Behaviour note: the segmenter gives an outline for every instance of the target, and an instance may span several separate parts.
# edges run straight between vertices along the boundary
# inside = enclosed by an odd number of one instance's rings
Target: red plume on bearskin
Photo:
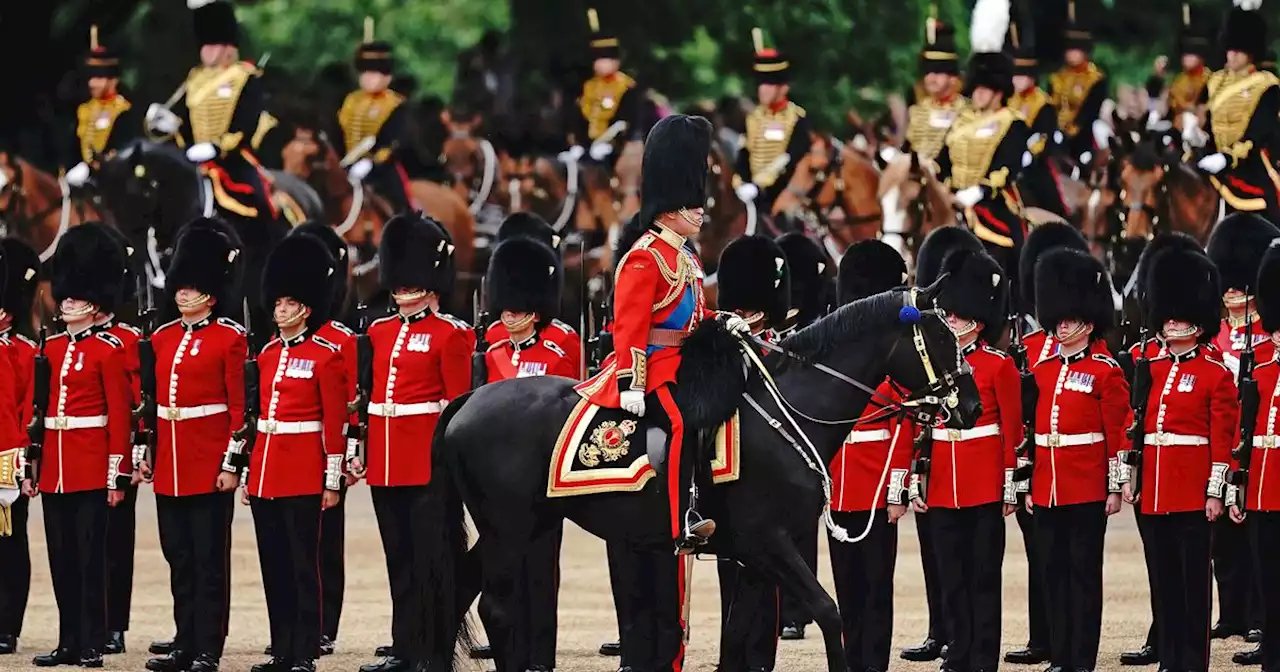
[[[1079,230],[1068,224],[1060,222],[1046,222],[1033,228],[1024,241],[1018,264],[1019,293],[1023,311],[1034,314],[1036,309],[1036,267],[1040,259],[1050,251],[1061,248],[1073,249],[1086,252],[1089,248],[1086,240]]]
[[[486,286],[489,311],[496,316],[503,311],[536,313],[545,321],[550,321],[559,311],[562,278],[559,272],[558,257],[552,249],[536,239],[517,236],[501,242],[493,251],[486,276],[487,280]]]
[[[960,247],[949,252],[943,260],[941,272],[949,276],[943,284],[937,302],[939,308],[967,319],[980,321],[984,324],[981,338],[988,343],[994,343],[998,341],[1008,321],[1009,284],[1004,270],[996,260],[984,252]]]
[[[858,242],[848,248],[839,263],[837,278],[838,304],[842,305],[886,291],[906,284],[908,273],[905,261],[898,251],[880,240],[871,239]]]
[[[286,236],[270,253],[263,272],[262,285],[262,306],[267,310],[271,310],[277,300],[283,298],[290,298],[310,308],[312,312],[307,321],[309,328],[314,329],[328,321],[332,305],[332,296],[330,281],[334,262],[325,245],[313,236]]]
[[[50,262],[52,273],[52,290],[55,300],[59,302],[69,298],[87,301],[100,307],[113,305],[117,299],[124,281],[125,263],[125,252],[111,235],[101,225],[85,224],[68,229],[62,236]]]
[[[1271,241],[1280,236],[1280,229],[1263,217],[1252,213],[1236,212],[1217,223],[1210,234],[1207,246],[1208,255],[1218,267],[1221,279],[1220,295],[1231,289],[1236,289],[1252,294],[1262,257]]]
[[[1151,259],[1147,279],[1149,283],[1147,306],[1147,322],[1152,331],[1159,330],[1166,321],[1173,320],[1183,321],[1201,328],[1203,332],[1199,340],[1203,343],[1211,342],[1221,329],[1220,313],[1219,270],[1203,251],[1169,247],[1155,254]]]
[[[1072,319],[1081,320],[1094,325],[1091,340],[1100,340],[1114,323],[1114,310],[1109,277],[1101,263],[1087,252],[1062,248],[1051,250],[1041,258],[1035,266],[1035,275],[1037,319],[1047,333],[1052,333],[1059,323]]]

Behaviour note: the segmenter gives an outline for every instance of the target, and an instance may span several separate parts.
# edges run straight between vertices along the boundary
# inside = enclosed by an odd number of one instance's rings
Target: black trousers
[[[336,642],[343,603],[345,587],[345,570],[344,566],[345,548],[345,513],[346,495],[345,490],[339,502],[335,507],[323,511],[321,519],[321,542],[319,558],[320,562],[322,593],[322,635]]]
[[[1219,620],[1223,624],[1235,628],[1246,629],[1262,627],[1262,606],[1258,597],[1259,590],[1254,572],[1247,528],[1229,520],[1229,516],[1222,516],[1214,524],[1212,557],[1213,561],[1213,573],[1217,583]]]
[[[1133,509],[1143,547],[1145,565],[1147,569],[1152,618],[1144,646],[1157,648],[1159,640],[1159,627],[1160,613],[1157,603],[1160,590],[1156,580],[1157,571],[1153,568],[1159,560],[1155,544],[1149,540],[1149,527],[1147,523],[1147,517],[1141,514],[1138,507],[1134,505]]]
[[[1209,641],[1212,583],[1210,572],[1212,526],[1202,511],[1143,516],[1149,543],[1154,547],[1152,556],[1155,561],[1150,568],[1156,575],[1155,583],[1160,587],[1156,603],[1159,618],[1158,647],[1160,667],[1185,672],[1207,672],[1209,661]]]
[[[893,588],[898,542],[898,526],[889,524],[886,510],[877,510],[867,538],[855,543],[844,543],[829,537],[829,552],[842,626],[844,650],[849,669],[859,672],[869,669],[888,670],[889,665],[893,620]],[[832,516],[836,523],[853,532],[865,526],[868,512],[833,512]]]
[[[105,591],[107,491],[103,489],[61,494],[46,493],[42,499],[51,577],[59,613],[59,647],[77,651],[89,649],[101,650],[106,640],[106,598]]]
[[[258,545],[260,565],[270,625],[273,656],[291,662],[314,660],[319,654],[321,623],[321,584],[318,552],[320,544],[321,514],[321,498],[319,494],[269,499],[250,497]]]
[[[1048,649],[1049,643],[1049,630],[1047,609],[1042,580],[1043,575],[1039,567],[1039,558],[1034,540],[1034,515],[1026,510],[1021,504],[1015,514],[1016,519],[1023,538],[1024,549],[1028,565],[1028,608],[1029,628],[1028,647]]]
[[[138,488],[130,487],[124,490],[125,497],[116,507],[108,508],[107,518],[106,585],[107,607],[107,631],[112,632],[128,631],[134,573],[134,557],[136,533],[136,509]]]
[[[784,590],[781,594],[781,626],[800,626],[807,625],[813,621],[812,617],[804,603]],[[818,555],[818,533],[819,523],[815,521],[814,525],[805,531],[802,537],[796,540],[797,547],[806,564],[816,576],[817,571]]]
[[[735,561],[721,558],[716,564],[719,577],[719,586],[721,601],[721,640],[720,649],[722,656],[730,645],[726,638],[726,627],[732,614],[747,619],[748,626],[745,650],[745,665],[752,670],[771,670],[775,668],[779,627],[781,623],[781,598],[778,586],[768,582],[754,573],[746,570]],[[725,672],[730,670],[723,661],[718,668]]]
[[[684,652],[678,592],[682,560],[671,553],[637,550],[622,542],[607,543],[607,550],[615,607],[618,613],[621,654],[620,667],[631,667],[634,672],[667,672],[672,669],[671,660],[683,666]]]
[[[410,196],[406,190],[402,169],[394,160],[381,164],[376,164],[368,176],[367,181],[377,194],[383,198],[396,214],[408,211],[411,201]]]
[[[1262,591],[1262,603],[1264,611],[1263,633],[1280,633],[1280,565],[1276,559],[1280,557],[1280,512],[1250,511],[1245,524],[1251,538],[1255,564]],[[1280,672],[1280,637],[1264,636],[1262,644],[1264,672]]]
[[[176,627],[175,648],[193,654],[206,654],[219,659],[223,652],[227,632],[230,597],[230,572],[231,530],[235,499],[235,493],[210,493],[183,497],[156,496],[157,515],[162,552],[169,565]]]
[[[1101,632],[1103,550],[1107,520],[1104,501],[1071,505],[1034,508],[1035,538],[1040,557],[1049,616],[1051,665],[1072,669],[1095,669]]]
[[[30,590],[31,576],[31,565],[28,530],[30,499],[21,495],[10,507],[10,512],[12,532],[10,536],[0,537],[0,635],[19,637],[21,633]]]
[[[931,525],[931,516],[927,513],[915,517],[923,570],[928,612],[928,630],[927,637],[945,643],[949,640],[944,611],[941,585],[936,569],[936,558],[935,539]]]
[[[426,547],[426,541],[430,536],[425,528],[429,520],[430,494],[427,486],[400,486],[396,487],[371,487],[372,499],[386,558],[392,604],[392,646],[397,656],[416,662],[429,660],[431,653],[431,634],[423,617],[431,607],[422,603],[425,577],[419,575],[421,568],[428,566],[431,550]]]
[[[949,637],[946,659],[947,666],[959,670],[996,669],[1000,660],[1002,589],[1002,566],[1006,537],[1001,501],[978,506],[955,509],[936,507],[930,510],[936,549],[936,570],[940,579]]]

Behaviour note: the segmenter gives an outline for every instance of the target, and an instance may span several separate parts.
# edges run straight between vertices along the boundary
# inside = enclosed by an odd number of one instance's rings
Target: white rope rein
[[[481,185],[468,209],[473,215],[477,215],[491,194],[496,175],[497,165],[497,159],[496,152],[491,142],[484,138],[479,138],[479,144],[483,161],[483,172]]]

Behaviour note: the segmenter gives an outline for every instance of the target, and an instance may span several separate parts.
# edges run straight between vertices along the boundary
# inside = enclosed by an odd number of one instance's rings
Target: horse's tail
[[[428,510],[410,514],[422,518],[414,528],[430,536],[424,540],[427,558],[421,596],[424,609],[423,622],[430,637],[431,669],[462,671],[464,658],[458,658],[458,651],[470,651],[476,641],[468,616],[470,604],[459,604],[463,598],[459,585],[468,548],[468,537],[464,506],[453,465],[452,447],[446,445],[445,436],[448,423],[470,396],[469,392],[450,402],[442,413],[432,438],[432,477],[429,487]]]

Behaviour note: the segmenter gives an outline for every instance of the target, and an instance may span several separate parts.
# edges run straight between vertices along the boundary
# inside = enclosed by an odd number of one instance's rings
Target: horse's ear
[[[921,310],[925,310],[932,309],[936,300],[940,294],[943,282],[949,275],[949,273],[943,273],[930,285],[919,290],[916,296],[916,307]]]

